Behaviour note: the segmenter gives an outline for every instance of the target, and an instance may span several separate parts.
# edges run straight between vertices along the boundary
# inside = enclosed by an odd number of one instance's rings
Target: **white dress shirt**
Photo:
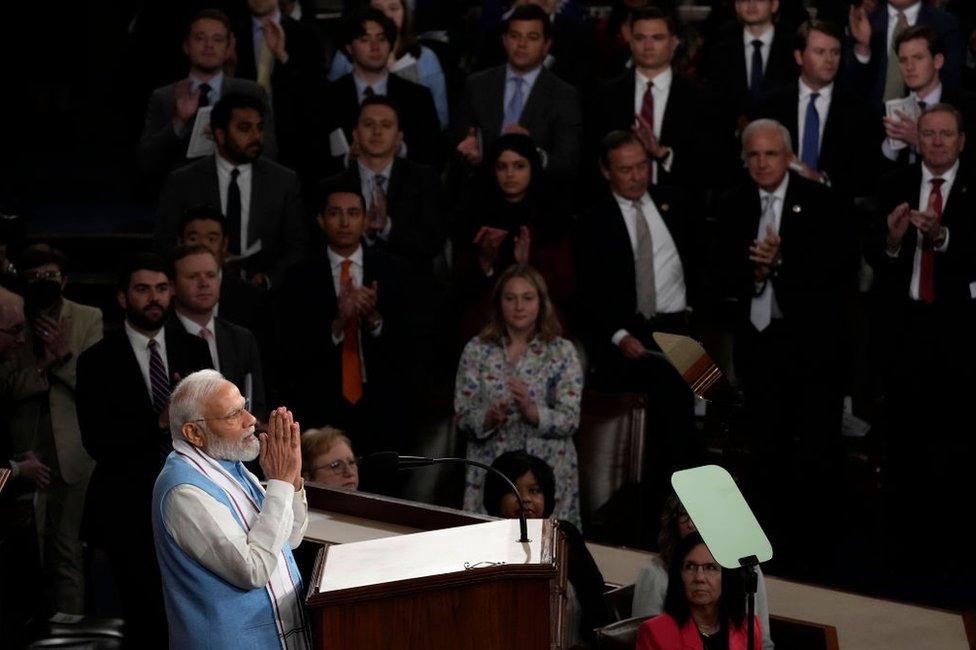
[[[241,229],[240,233],[241,251],[240,257],[246,257],[255,253],[261,248],[257,243],[249,247],[250,243],[248,237],[249,213],[252,190],[252,164],[235,165],[218,154],[215,155],[222,214],[227,215],[228,190],[233,169],[238,169],[239,173],[237,180],[241,198]]]
[[[266,585],[280,558],[280,553],[285,543],[295,549],[302,541],[307,525],[307,504],[305,490],[295,491],[293,485],[284,481],[272,479],[268,481],[263,505],[249,532],[245,531],[228,508],[198,487],[183,483],[170,491],[163,505],[163,521],[166,529],[180,548],[209,570],[240,589],[255,589]]]
[[[341,281],[341,265],[347,259],[352,262],[349,269],[350,278],[354,287],[361,287],[363,283],[363,249],[361,245],[356,251],[347,258],[341,256],[334,252],[331,248],[327,248],[327,254],[332,272],[334,286],[337,299],[340,293]],[[382,330],[382,321],[369,333],[373,338],[378,337]],[[339,345],[344,339],[344,332],[340,332],[338,337],[333,334],[332,338],[334,345]],[[362,373],[363,381],[365,381],[365,365],[363,362]],[[362,363],[362,345],[360,345],[360,354]],[[363,334],[360,330],[360,339]]]
[[[634,115],[640,115],[643,104],[643,100],[648,83],[654,83],[651,91],[654,99],[654,116],[653,133],[656,139],[660,140],[667,103],[673,78],[673,68],[669,67],[651,79],[646,78],[639,70],[635,70],[635,82]],[[652,183],[657,183],[659,166],[669,173],[673,165],[674,151],[669,149],[667,157],[662,161],[653,161],[652,174]]]
[[[941,82],[927,95],[923,97],[918,95],[914,90],[908,94],[917,102],[924,102],[927,108],[935,104],[940,103],[943,89]],[[885,157],[893,161],[897,161],[900,150],[904,149],[907,144],[899,140],[900,145],[896,146],[894,142],[891,138],[886,137],[882,143],[882,152]],[[910,162],[914,163],[914,158],[915,154],[913,150],[910,154]]]
[[[178,310],[175,311],[177,317],[189,334],[196,336],[200,336],[201,329],[205,328],[210,332],[210,337],[205,339],[207,341],[214,369],[220,371],[216,340],[215,319],[213,314],[206,325],[202,326],[185,315]]]
[[[646,192],[639,202],[650,231],[653,244],[653,258],[656,299],[655,312],[664,314],[682,312],[687,308],[685,283],[683,275],[683,266],[675,243],[658,209]],[[622,197],[614,193],[615,198],[621,211],[631,244],[635,262],[637,253],[636,211],[631,200]],[[629,332],[622,328],[613,334],[612,341],[616,346]]]
[[[148,345],[150,338],[135,330],[127,319],[124,324],[125,332],[132,347],[150,398],[153,398],[149,367],[150,355]],[[157,342],[157,350],[160,355],[166,376],[170,377],[167,358],[164,330],[160,329],[152,338]]]
[[[818,151],[822,146],[822,141],[832,98],[833,82],[816,91],[807,86],[801,78],[799,82],[798,122],[798,158],[802,159],[802,149],[805,133],[805,126],[807,110],[812,93],[816,92],[820,94],[814,104],[819,117]]]
[[[788,172],[784,177],[779,186],[771,193],[764,189],[760,188],[758,189],[760,197],[760,206],[768,195],[773,197],[773,208],[774,230],[778,236],[781,227],[782,217],[789,180]],[[779,308],[772,281],[767,281],[763,290],[763,294],[767,291],[771,293],[772,297],[771,302],[772,306],[771,310],[772,318],[782,318],[782,314]],[[756,236],[760,240],[764,239],[768,233],[763,231],[763,225],[760,219],[760,226]],[[757,283],[757,288],[763,284],[764,283]],[[753,298],[755,301],[759,296]]]
[[[941,175],[933,174],[923,162],[921,166],[922,172],[922,178],[920,186],[918,211],[924,211],[928,209],[932,188],[931,179],[936,178],[944,179],[941,189],[943,200],[943,210],[946,205],[960,165],[958,159],[954,166]],[[916,301],[920,299],[920,279],[923,237],[919,232],[916,243],[913,259],[913,267],[909,290],[910,297]],[[949,245],[950,232],[946,228],[946,238],[940,246],[932,249],[936,252],[945,252]],[[887,252],[891,257],[897,257],[900,250]]]
[[[743,38],[745,46],[745,64],[747,87],[751,85],[753,47],[752,42],[757,39],[763,42],[760,48],[763,64],[764,77],[768,68],[768,64],[770,51],[775,32],[775,28],[771,25],[759,36],[755,36],[748,30],[743,27]]]

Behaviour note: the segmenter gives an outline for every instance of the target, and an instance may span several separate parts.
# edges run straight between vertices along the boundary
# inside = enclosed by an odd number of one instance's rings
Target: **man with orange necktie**
[[[971,378],[976,349],[973,333],[976,322],[976,208],[973,195],[976,188],[966,167],[958,160],[965,144],[962,116],[948,104],[937,104],[924,111],[918,121],[920,163],[897,172],[881,182],[878,221],[885,233],[874,263],[881,308],[876,329],[883,357],[891,485],[906,501],[897,501],[902,514],[924,494],[951,494],[968,473],[963,463],[971,459],[972,442],[957,429],[955,409],[971,400],[976,383]],[[928,512],[935,517],[943,499],[925,499]]]
[[[285,395],[300,420],[310,426],[332,425],[348,431],[358,450],[377,450],[384,441],[385,432],[395,431],[394,423],[400,415],[404,388],[394,386],[401,374],[403,316],[401,283],[406,274],[404,263],[374,247],[364,247],[361,242],[367,223],[366,205],[358,185],[339,183],[324,186],[316,218],[327,245],[326,250],[289,270],[281,289],[280,304],[290,310],[301,305],[302,316],[283,315],[280,327],[283,367],[290,369],[283,378]]]

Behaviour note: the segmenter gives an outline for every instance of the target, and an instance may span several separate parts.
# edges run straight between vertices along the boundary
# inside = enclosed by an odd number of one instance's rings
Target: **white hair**
[[[195,420],[201,420],[205,417],[204,406],[207,398],[216,393],[226,380],[219,371],[209,369],[205,369],[193,373],[182,379],[171,393],[169,405],[169,412],[170,430],[173,440],[183,440],[182,425]]]
[[[779,133],[783,141],[787,154],[792,154],[793,152],[791,136],[789,130],[781,123],[772,119],[762,118],[750,122],[743,131],[741,136],[742,146],[741,156],[744,161],[747,155],[746,148],[747,143],[751,137],[760,132],[765,131],[775,131]]]

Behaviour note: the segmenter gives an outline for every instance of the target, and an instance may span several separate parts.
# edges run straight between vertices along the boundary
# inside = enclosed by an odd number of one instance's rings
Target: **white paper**
[[[343,131],[341,128],[336,128],[329,136],[329,144],[332,157],[344,156],[349,152],[349,144]]]
[[[209,155],[214,152],[214,143],[209,128],[212,106],[207,106],[198,109],[196,115],[189,143],[186,154],[187,158],[197,158]]]
[[[916,121],[921,111],[919,105],[914,97],[909,96],[904,98],[888,100],[885,101],[886,116],[895,122],[900,122],[902,118],[898,114],[898,112],[902,113]],[[907,143],[901,140],[887,138],[890,147],[894,152],[908,147]]]

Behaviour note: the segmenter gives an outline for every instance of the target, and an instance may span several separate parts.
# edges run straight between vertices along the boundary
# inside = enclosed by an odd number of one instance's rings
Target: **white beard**
[[[233,461],[251,461],[258,457],[260,450],[260,444],[258,437],[253,436],[253,426],[247,437],[238,441],[227,440],[212,434],[209,430],[205,430],[206,444],[206,453],[215,459]]]

